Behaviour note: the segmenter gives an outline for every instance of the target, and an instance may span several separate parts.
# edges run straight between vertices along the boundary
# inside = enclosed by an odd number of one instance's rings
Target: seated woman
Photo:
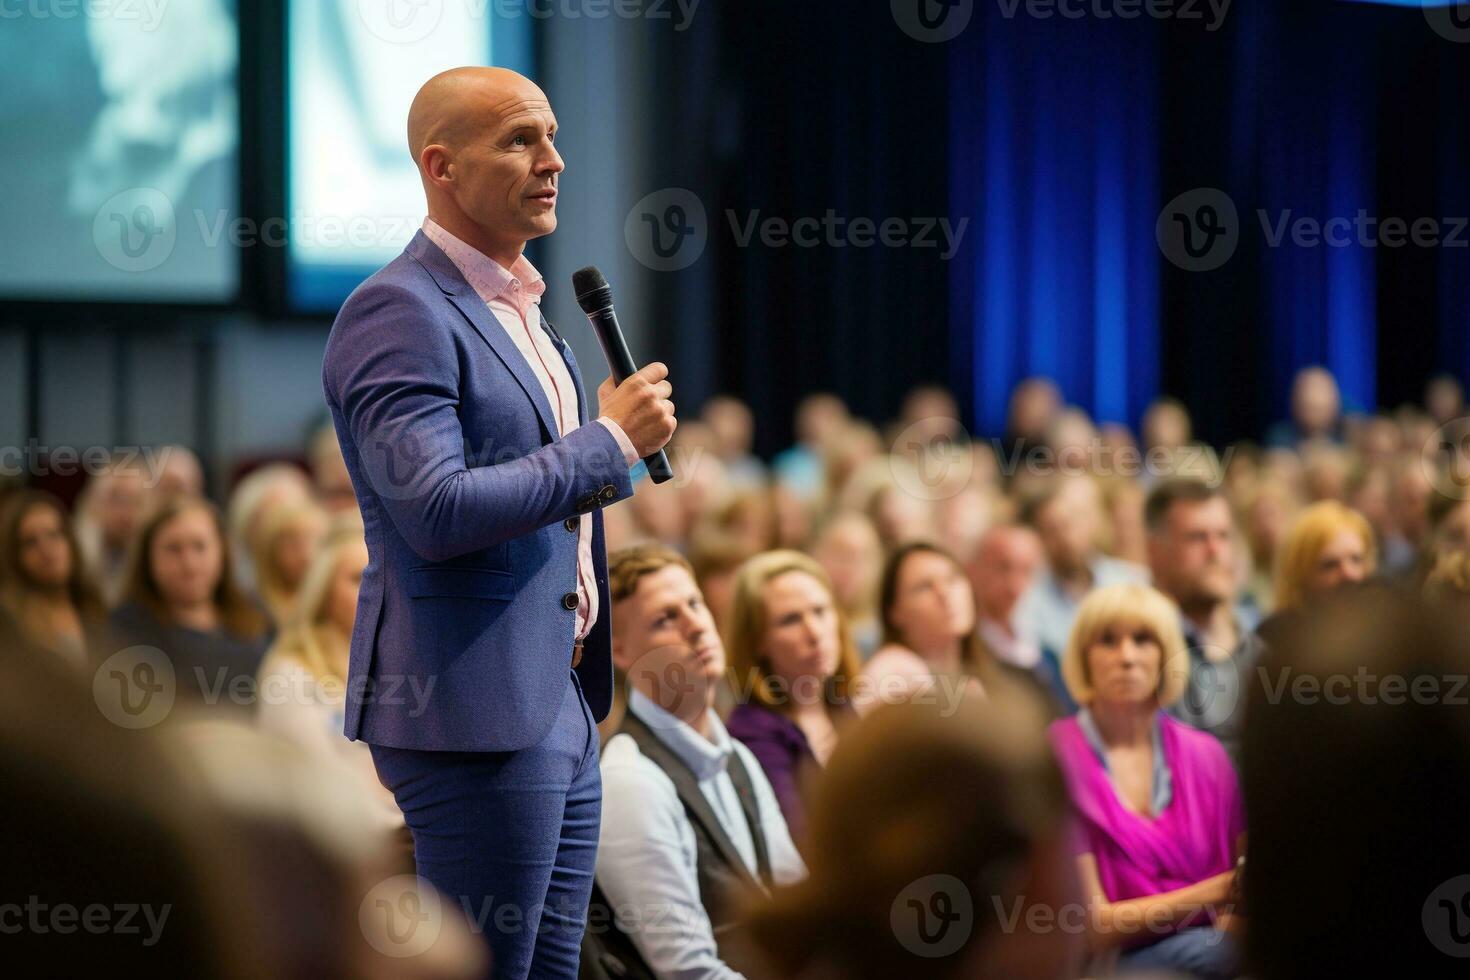
[[[776,794],[793,839],[802,846],[805,818],[797,780],[803,770],[824,765],[836,743],[840,725],[852,710],[847,706],[848,688],[860,669],[857,651],[827,575],[814,559],[793,550],[774,550],[750,558],[738,569],[726,646],[738,704],[726,721],[730,734],[745,744],[760,762]]]
[[[1375,572],[1377,555],[1375,535],[1367,519],[1360,513],[1336,501],[1326,500],[1312,505],[1301,511],[1286,533],[1277,569],[1274,611],[1280,613],[1299,608],[1308,601],[1348,584],[1363,582]]]
[[[52,653],[77,669],[87,669],[90,656],[101,652],[106,621],[106,610],[84,567],[76,539],[60,500],[40,490],[23,490],[8,500],[0,517],[0,606],[32,646]]]
[[[945,704],[967,695],[984,696],[980,677],[985,668],[977,630],[976,606],[971,584],[959,562],[944,549],[929,543],[915,542],[896,548],[885,565],[880,583],[879,610],[882,626],[882,645],[865,665],[853,695],[853,703],[861,713],[881,703],[934,698]]]
[[[1189,668],[1177,609],[1161,592],[1139,584],[1125,584],[1096,589],[1080,605],[1063,660],[1063,678],[1080,708],[1075,716],[1052,723],[1049,733],[1078,818],[1075,846],[1083,893],[1088,902],[1088,937],[1094,953],[1120,952],[1121,968],[1171,970],[1201,977],[1233,976],[1234,954],[1217,910],[1230,901],[1245,823],[1234,768],[1215,737],[1176,721],[1160,710],[1181,696]]]
[[[212,704],[246,706],[253,702],[255,673],[271,638],[264,613],[235,586],[229,549],[219,513],[213,505],[201,498],[177,497],[159,506],[140,528],[124,603],[113,613],[112,626],[116,646],[147,645],[163,651],[173,666],[178,692]]]
[[[258,533],[253,538],[252,566],[255,572],[256,590],[260,600],[276,627],[280,629],[293,619],[293,609],[307,571],[327,531],[327,516],[320,506],[310,500],[283,504],[267,509],[262,516]]]
[[[391,793],[380,783],[366,742],[346,740],[342,730],[350,645],[355,619],[361,578],[369,560],[360,520],[352,513],[339,520],[317,552],[303,579],[297,601],[297,614],[270,649],[260,668],[258,721],[262,729],[291,740],[325,762],[351,769],[362,778],[366,794],[377,804],[371,817],[388,829],[403,828],[403,817]]]

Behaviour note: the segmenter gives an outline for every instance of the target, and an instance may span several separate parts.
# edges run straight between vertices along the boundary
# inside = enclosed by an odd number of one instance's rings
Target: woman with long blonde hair
[[[343,736],[343,716],[351,639],[354,628],[360,581],[369,561],[362,525],[355,515],[343,516],[333,525],[303,577],[293,616],[260,667],[257,719],[262,729],[289,739],[329,764],[349,767],[364,779],[364,790],[385,827],[402,827],[403,817],[392,796],[379,781],[366,743],[350,741]]]

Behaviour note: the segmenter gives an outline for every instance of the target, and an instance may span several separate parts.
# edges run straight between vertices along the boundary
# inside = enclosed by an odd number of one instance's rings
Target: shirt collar
[[[524,314],[529,304],[538,303],[545,290],[544,278],[522,253],[509,270],[446,230],[431,218],[426,217],[421,229],[429,239],[442,249],[464,276],[466,280],[486,302],[499,298],[518,308]]]
[[[640,691],[629,686],[628,710],[647,725],[653,733],[693,771],[697,779],[701,781],[714,777],[725,771],[734,748],[731,738],[715,712],[708,708],[709,738],[702,736],[684,722],[662,708]]]

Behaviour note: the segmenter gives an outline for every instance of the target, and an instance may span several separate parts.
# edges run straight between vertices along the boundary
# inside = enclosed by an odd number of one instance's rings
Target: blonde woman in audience
[[[327,530],[327,514],[313,501],[302,501],[269,508],[263,513],[258,532],[253,536],[254,548],[252,557],[257,593],[274,623],[282,626],[294,618],[294,605],[308,568]]]
[[[213,504],[200,498],[179,497],[162,503],[142,525],[134,552],[125,601],[112,615],[113,640],[118,646],[145,645],[160,649],[171,662],[179,693],[216,705],[248,706],[253,699],[255,674],[270,639],[267,617],[235,583],[229,545],[220,514]]]
[[[236,559],[235,576],[241,587],[248,588],[255,586],[255,572],[250,557],[256,553],[256,539],[266,513],[277,506],[306,502],[312,498],[312,489],[306,475],[296,466],[286,463],[271,463],[254,470],[241,479],[232,491],[228,505],[229,538]]]
[[[984,696],[981,674],[989,672],[978,637],[976,606],[971,584],[962,567],[948,551],[927,542],[914,542],[894,550],[886,563],[880,584],[879,609],[882,625],[882,645],[864,667],[852,699],[859,711],[868,711],[878,703],[919,699],[951,704],[964,697]]]
[[[1088,904],[1087,938],[1094,954],[1111,956],[1121,952],[1119,966],[1129,971],[1151,969],[1212,978],[1234,977],[1234,949],[1218,928],[1231,894],[1246,823],[1233,767],[1216,737],[1178,721],[1162,711],[1183,694],[1189,668],[1178,608],[1160,591],[1138,584],[1122,584],[1095,589],[1080,605],[1062,663],[1063,678],[1080,711],[1051,725],[1050,735],[1074,808],[1077,824],[1073,845],[1083,893]]]
[[[1377,559],[1375,535],[1368,521],[1359,513],[1336,501],[1324,500],[1305,508],[1293,522],[1281,546],[1276,575],[1274,609],[1279,612],[1297,609],[1310,599],[1332,591],[1346,584],[1362,582],[1374,573]]]
[[[403,817],[392,795],[379,781],[366,743],[347,740],[343,734],[343,716],[350,644],[355,622],[360,582],[369,560],[361,523],[354,515],[342,515],[317,550],[302,581],[293,616],[262,662],[258,675],[260,695],[257,717],[262,729],[295,742],[314,755],[344,763],[359,775],[375,803],[373,819],[387,828],[403,828]]]
[[[357,503],[347,467],[333,425],[329,422],[319,428],[309,444],[308,454],[313,483],[319,501],[330,513],[357,512]]]
[[[813,557],[821,564],[829,579],[837,602],[848,622],[860,655],[865,659],[875,652],[880,642],[881,628],[876,609],[884,558],[882,543],[871,521],[856,511],[840,511],[828,520],[818,534],[812,552]]]
[[[1278,552],[1298,509],[1296,497],[1284,482],[1276,478],[1263,478],[1245,505],[1241,521],[1251,562],[1245,589],[1261,612],[1270,612],[1273,606],[1275,569]]]
[[[793,550],[774,550],[753,557],[737,571],[730,625],[725,634],[730,674],[738,703],[727,719],[729,733],[750,748],[769,778],[794,841],[804,844],[805,812],[798,784],[808,771],[824,766],[836,744],[841,726],[853,713],[848,701],[850,686],[862,667],[844,615],[824,569],[811,557]]]
[[[87,666],[90,654],[99,653],[107,613],[83,566],[77,543],[60,500],[40,490],[21,490],[9,497],[0,513],[0,608],[12,619],[29,642],[81,670]]]

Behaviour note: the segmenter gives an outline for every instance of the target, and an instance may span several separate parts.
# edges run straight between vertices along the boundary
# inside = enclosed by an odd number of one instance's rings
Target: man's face
[[[461,145],[452,149],[449,168],[455,179],[453,193],[456,203],[473,222],[494,238],[523,241],[547,235],[555,230],[558,175],[564,170],[564,162],[554,146],[556,119],[541,90],[529,85],[488,97],[483,107],[476,107],[476,125],[468,128]]]
[[[710,705],[726,664],[725,652],[710,612],[693,577],[681,566],[671,565],[642,576],[633,595],[616,604],[612,618],[614,663],[627,675],[630,684],[672,714],[683,718]]]
[[[1054,571],[1061,573],[1073,572],[1085,566],[1095,547],[1097,528],[1097,501],[1084,484],[1076,483],[1070,485],[1045,504],[1037,514],[1036,529],[1040,537],[1046,559]]]
[[[995,532],[985,543],[974,564],[972,578],[979,604],[987,617],[1003,622],[1008,622],[1019,600],[1033,582],[1041,561],[1040,545],[1033,533],[1021,528],[1011,528]]]
[[[1230,601],[1235,591],[1235,550],[1232,517],[1226,500],[1221,496],[1201,501],[1177,501],[1168,509],[1163,526],[1150,540],[1150,560],[1155,581],[1160,587],[1182,604],[1205,602],[1216,603]]]

